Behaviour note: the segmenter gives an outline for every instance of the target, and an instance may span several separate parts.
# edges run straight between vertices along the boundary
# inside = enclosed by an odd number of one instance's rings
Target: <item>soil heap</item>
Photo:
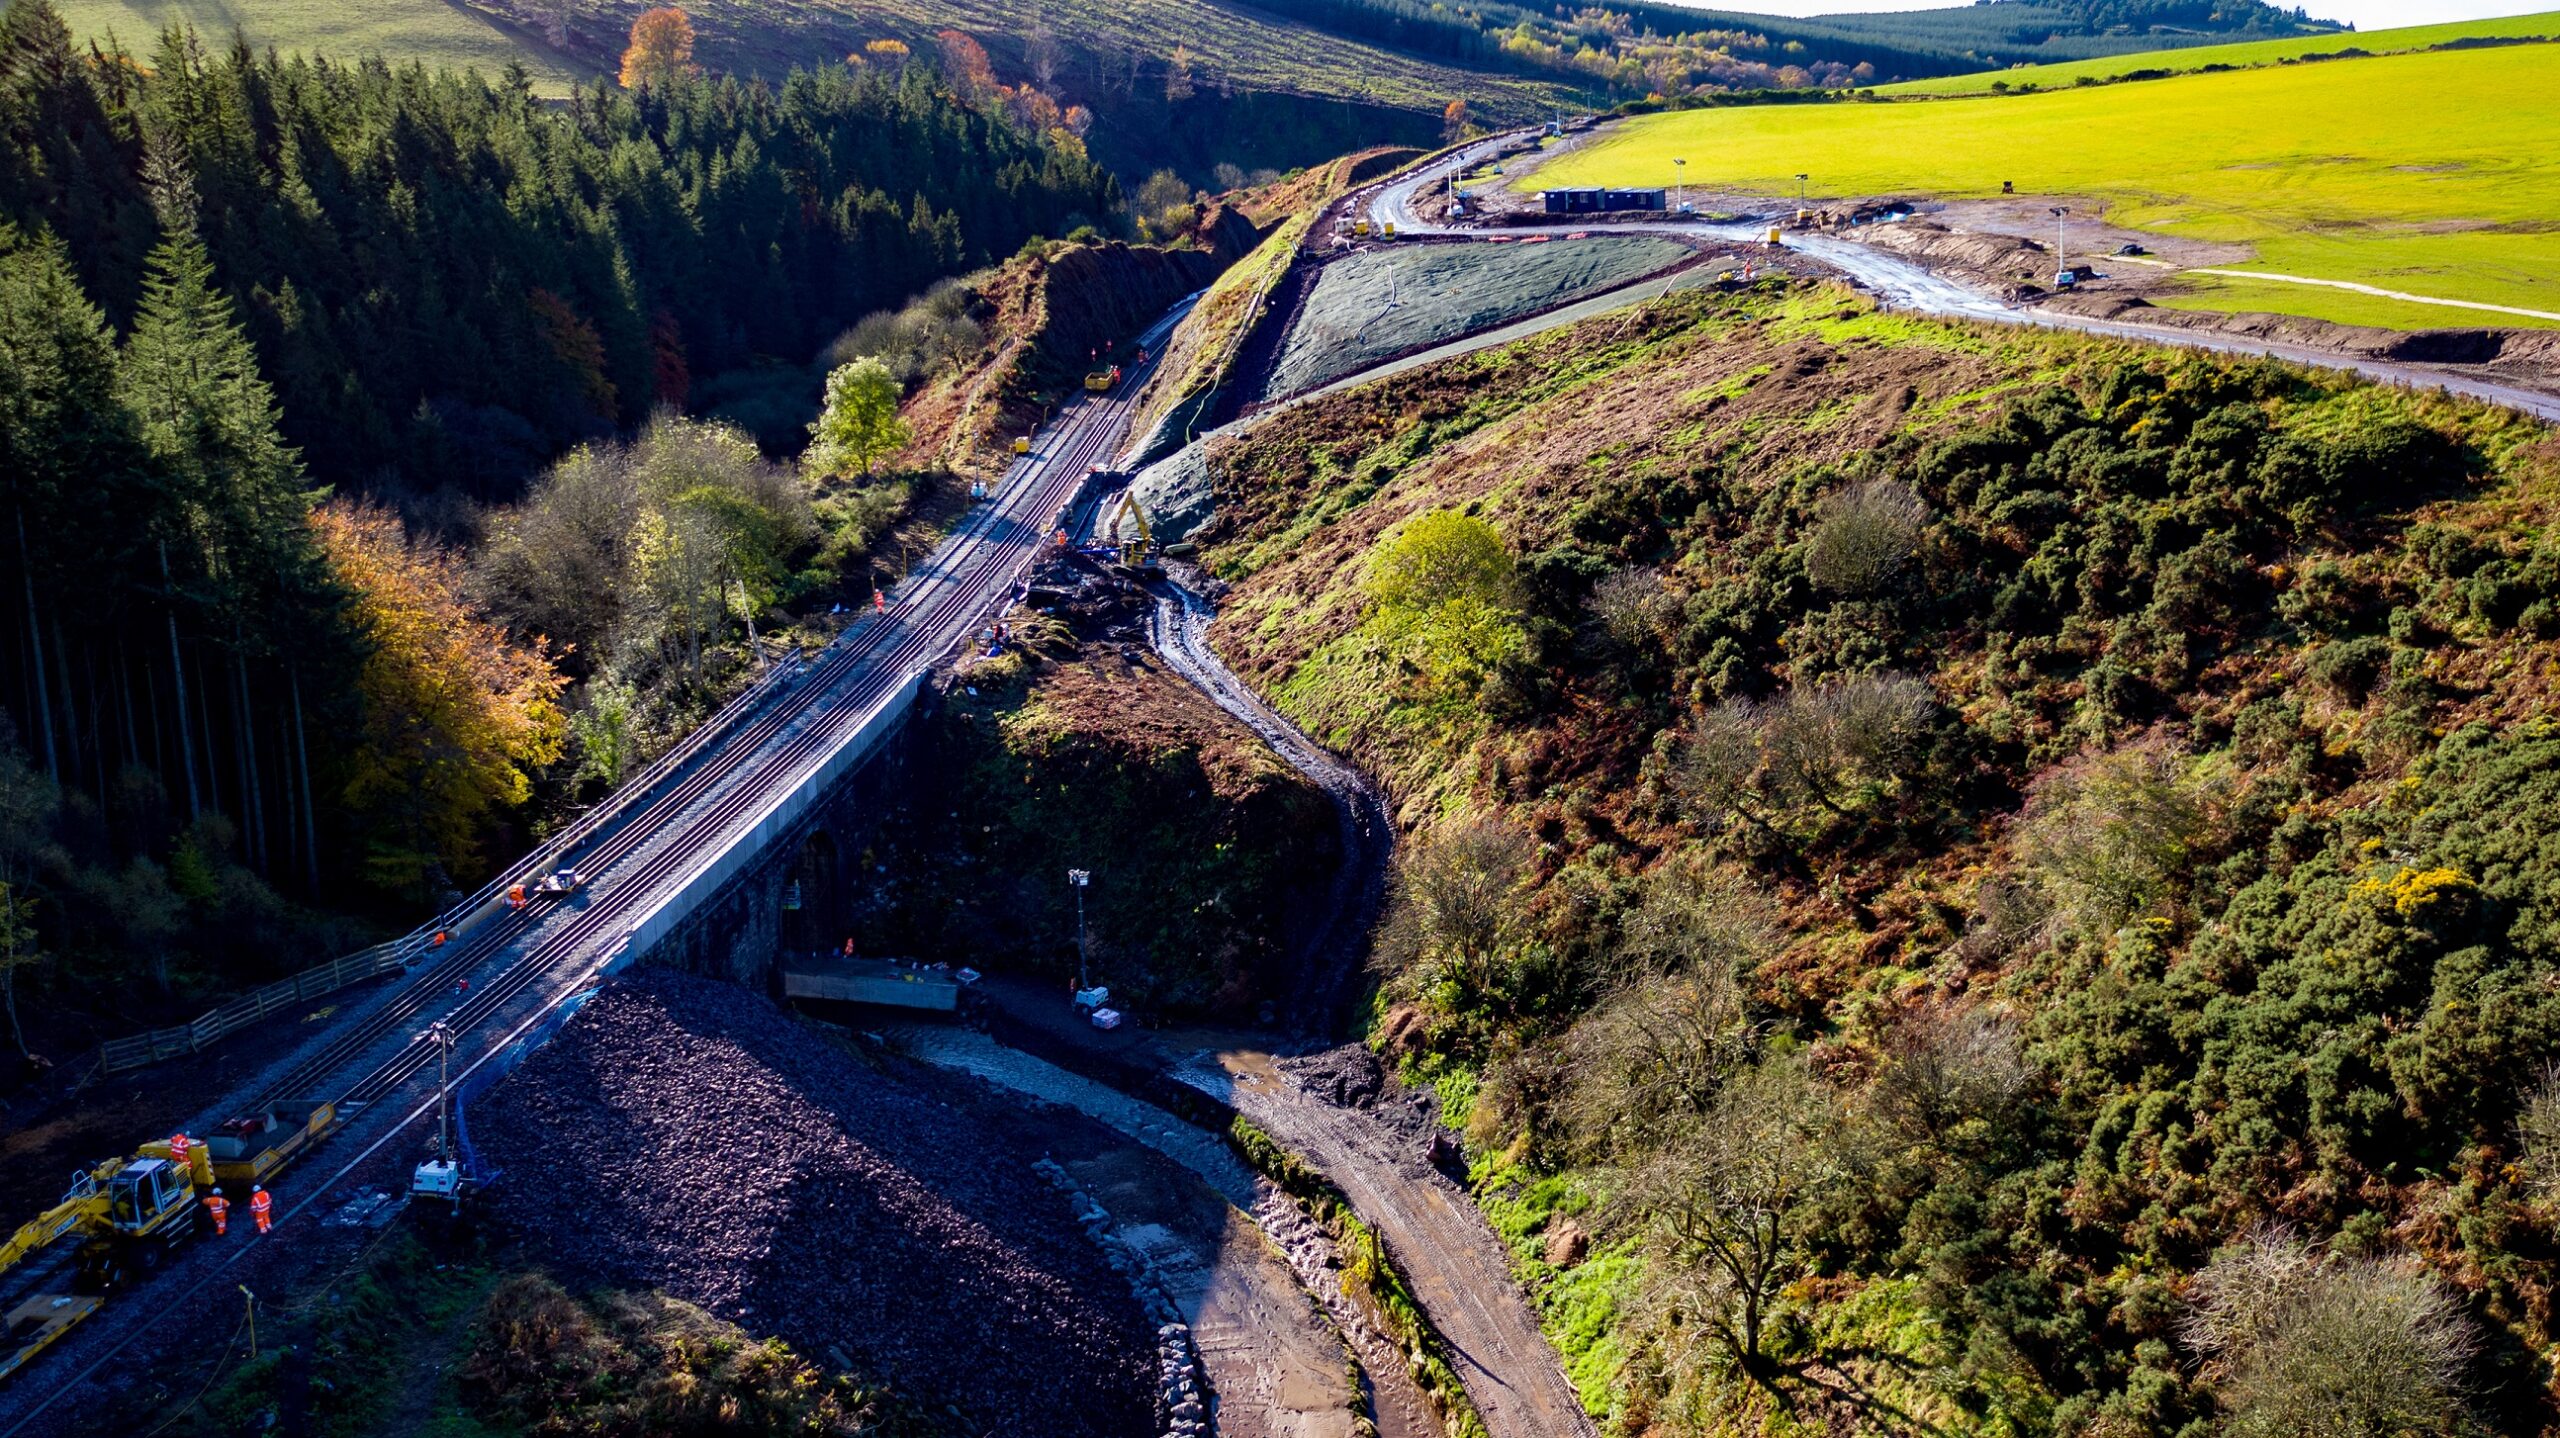
[[[964,1431],[1124,1436],[1150,1430],[1154,1339],[1127,1286],[1080,1231],[1066,1199],[1030,1168],[1043,1154],[1018,1115],[972,1093],[939,1091],[878,1071],[821,1033],[735,985],[647,970],[609,987],[471,1114],[482,1157],[503,1171],[493,1210],[569,1284],[662,1289],[821,1357],[836,1349],[865,1380],[889,1380],[932,1411],[955,1410]]]

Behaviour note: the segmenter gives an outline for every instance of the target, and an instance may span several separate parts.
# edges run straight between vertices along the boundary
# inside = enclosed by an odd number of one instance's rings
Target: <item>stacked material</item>
[[[885,1380],[964,1430],[1081,1436],[1146,1432],[1155,1414],[1156,1327],[1082,1230],[1067,1198],[1032,1169],[1041,1151],[1006,1106],[881,1073],[825,1035],[737,986],[649,970],[604,991],[473,1114],[482,1150],[507,1175],[491,1206],[568,1284],[662,1289],[816,1356],[839,1350],[865,1380]]]

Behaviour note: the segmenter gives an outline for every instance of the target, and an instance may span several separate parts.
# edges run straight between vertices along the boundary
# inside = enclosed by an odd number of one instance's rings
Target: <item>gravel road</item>
[[[1420,1099],[1389,1080],[1366,1108],[1321,1098],[1270,1056],[1232,1050],[1186,1067],[1180,1077],[1231,1104],[1331,1181],[1381,1239],[1446,1345],[1450,1360],[1493,1438],[1590,1438],[1596,1432],[1510,1271],[1501,1243],[1466,1195],[1427,1162],[1425,1146],[1432,1122]],[[1353,1046],[1320,1057],[1326,1064],[1367,1061],[1366,1051]]]

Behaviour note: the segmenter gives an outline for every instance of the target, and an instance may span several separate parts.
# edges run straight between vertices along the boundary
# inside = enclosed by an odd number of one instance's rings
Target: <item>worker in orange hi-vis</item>
[[[189,1154],[191,1139],[181,1131],[172,1135],[168,1141],[171,1163],[183,1172],[188,1168]]]
[[[271,1216],[272,1199],[267,1191],[261,1185],[255,1186],[249,1203],[250,1213],[258,1234],[265,1235],[270,1231],[272,1221]]]
[[[215,1236],[220,1237],[226,1235],[230,1203],[218,1189],[208,1194],[203,1203],[212,1222]]]
[[[885,612],[885,592],[875,589],[875,612]]]

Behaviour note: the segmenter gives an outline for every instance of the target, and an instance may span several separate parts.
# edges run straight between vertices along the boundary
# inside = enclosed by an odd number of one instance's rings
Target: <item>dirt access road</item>
[[[1467,1195],[1426,1161],[1429,1112],[1390,1079],[1373,1105],[1359,1107],[1320,1097],[1267,1053],[1232,1049],[1196,1060],[1179,1076],[1235,1107],[1330,1180],[1378,1234],[1444,1343],[1449,1360],[1493,1438],[1590,1438],[1596,1431],[1510,1271],[1502,1245]]]
[[[1821,234],[1788,234],[1782,238],[1787,250],[1818,263],[1898,308],[1953,318],[2062,329],[2230,354],[2258,356],[2352,372],[2370,379],[2436,389],[2489,402],[2560,423],[2560,397],[2481,377],[2415,363],[2357,356],[2261,336],[2132,323],[2031,305],[2015,305],[1976,291],[1903,257],[1859,243]],[[1400,236],[1483,234],[1479,230],[1432,221],[1417,209],[1414,198],[1424,185],[1468,171],[1532,132],[1510,132],[1483,140],[1378,186],[1364,198],[1373,223],[1394,223]],[[1577,223],[1580,232],[1703,233],[1742,243],[1765,235],[1765,225],[1666,220]]]
[[[1501,1243],[1466,1194],[1427,1162],[1425,1145],[1433,1121],[1388,1080],[1378,1101],[1367,1105],[1340,1104],[1311,1092],[1268,1053],[1237,1047],[1199,1056],[1178,1069],[1179,1077],[1233,1106],[1332,1181],[1379,1236],[1447,1348],[1449,1359],[1493,1438],[1574,1438],[1596,1432],[1510,1270]],[[1151,638],[1167,662],[1332,795],[1342,816],[1345,860],[1311,972],[1326,974],[1318,1004],[1330,1015],[1364,958],[1383,896],[1394,831],[1377,788],[1268,707],[1219,660],[1205,638],[1213,608],[1189,588],[1171,582],[1161,591]]]

